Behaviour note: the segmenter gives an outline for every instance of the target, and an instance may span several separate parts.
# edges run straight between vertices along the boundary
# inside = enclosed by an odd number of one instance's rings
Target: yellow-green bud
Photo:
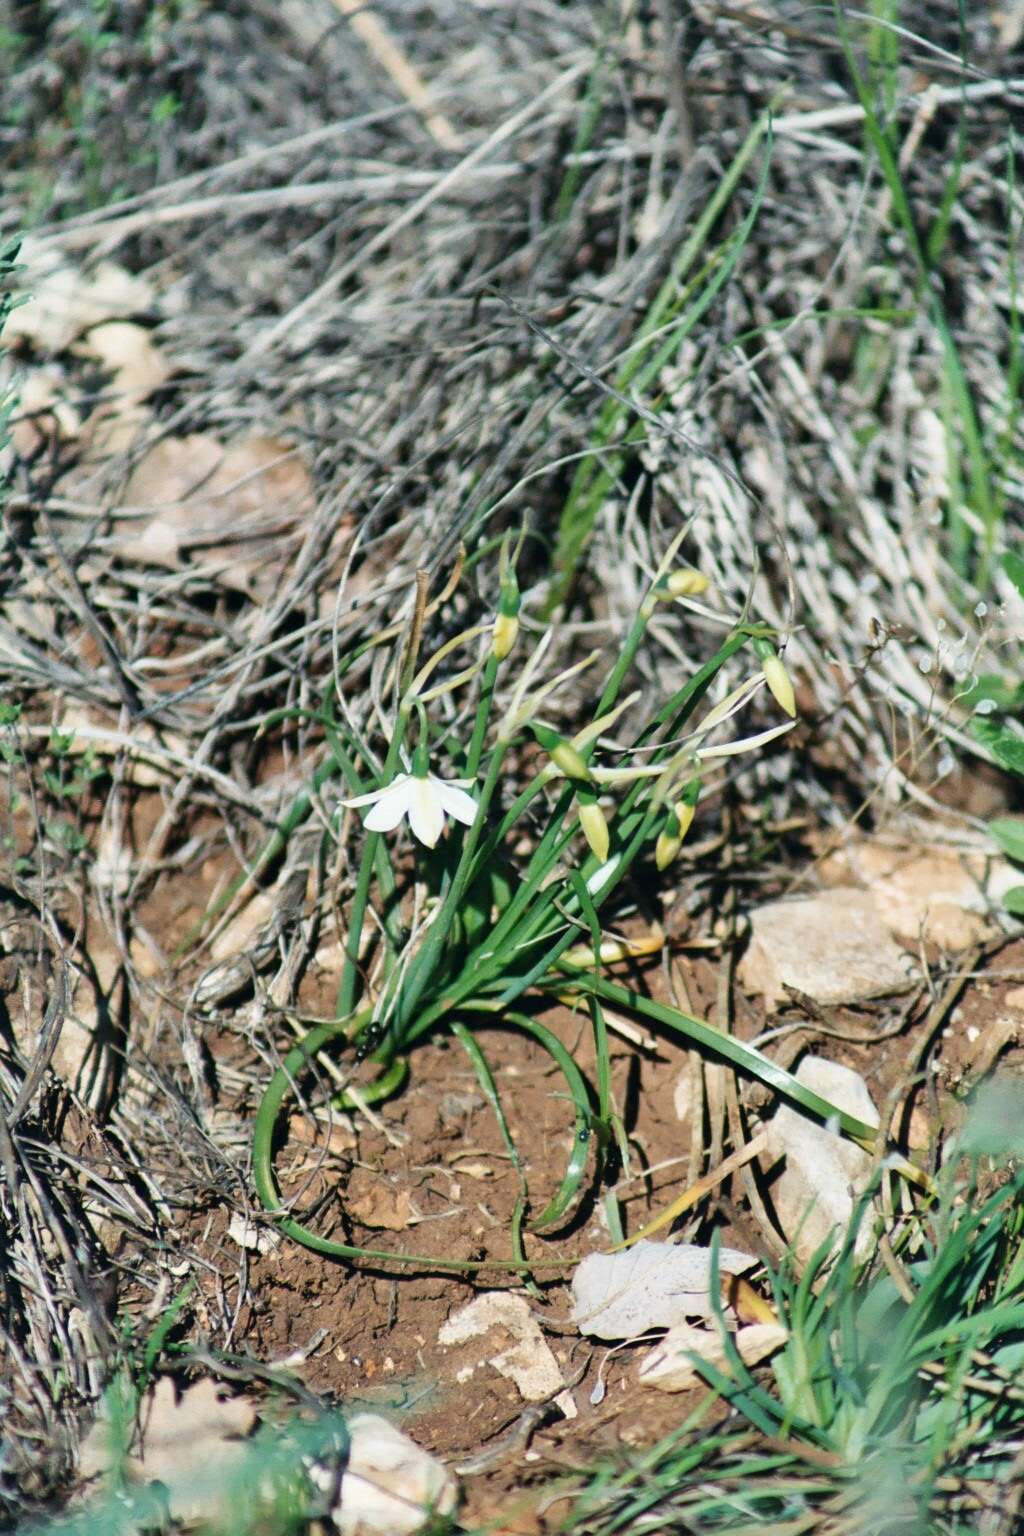
[[[561,740],[551,752],[551,758],[555,765],[568,777],[576,779],[586,779],[590,778],[588,766],[579,751],[567,740]]]
[[[581,829],[591,850],[603,865],[607,861],[610,845],[610,837],[607,822],[601,807],[596,800],[578,801],[578,817]]]
[[[658,924],[654,924],[647,934],[627,939],[604,939],[599,946],[597,960],[602,965],[640,958],[660,951],[664,947],[665,934]],[[560,965],[576,970],[589,970],[594,968],[595,958],[593,947],[583,943],[572,947],[560,957]]]
[[[573,744],[554,730],[537,722],[533,722],[532,729],[539,744],[549,755],[554,765],[567,777],[571,779],[587,781],[591,776],[586,760]]]
[[[687,800],[678,800],[674,806],[674,813],[679,830],[677,834],[681,840],[685,838],[694,820],[696,807],[696,798],[691,802]]]
[[[701,595],[708,589],[710,582],[707,576],[693,568],[681,568],[671,572],[665,579],[664,591],[673,598],[687,597]]]
[[[694,819],[696,806],[696,795],[692,789],[688,789],[688,793],[694,794],[692,802],[682,799],[676,802],[668,815],[664,826],[657,840],[655,850],[655,860],[658,870],[662,871],[674,861],[691,826]]]
[[[780,657],[773,652],[762,657],[762,672],[769,689],[777,703],[790,718],[796,718],[796,704],[793,686],[784,664]]]
[[[519,628],[519,621],[516,615],[499,612],[494,621],[492,649],[494,657],[499,661],[504,660],[511,651],[517,639]]]
[[[663,830],[658,837],[655,849],[655,860],[657,869],[662,872],[673,862],[681,847],[683,841],[678,835],[674,836]]]

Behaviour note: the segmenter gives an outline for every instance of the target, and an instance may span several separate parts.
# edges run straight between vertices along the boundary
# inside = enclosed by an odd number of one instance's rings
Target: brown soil
[[[542,1268],[552,1257],[566,1264],[611,1242],[591,1192],[564,1229],[544,1238],[526,1236],[526,1253],[538,1262],[531,1304],[573,1389],[579,1416],[568,1422],[553,1408],[534,1425],[515,1387],[486,1362],[508,1342],[498,1333],[451,1350],[437,1343],[440,1325],[479,1291],[519,1285],[498,1270],[457,1278],[424,1264],[402,1267],[333,1261],[258,1227],[268,1240],[244,1256],[225,1230],[239,1193],[188,1222],[191,1248],[211,1318],[226,1288],[235,1312],[233,1347],[289,1370],[323,1399],[391,1414],[425,1447],[462,1471],[467,1525],[499,1520],[499,1529],[526,1532],[557,1528],[578,1470],[649,1444],[681,1423],[701,1394],[664,1395],[636,1385],[639,1344],[608,1353],[569,1326],[566,1277]],[[493,1114],[458,1043],[442,1036],[417,1049],[409,1086],[372,1117],[340,1116],[329,1130],[293,1111],[276,1161],[282,1187],[326,1237],[390,1251],[469,1260],[510,1257],[510,1224],[521,1186]],[[914,994],[866,1006],[766,1018],[761,1004],[736,995],[734,1029],[745,1039],[780,1021],[802,1026],[769,1047],[775,1058],[791,1066],[805,1050],[820,1051],[862,1073],[878,1105],[890,1105],[895,1132],[927,1162],[939,1133],[952,1128],[964,1090],[984,1066],[1022,1067],[1020,983],[1024,978],[1024,940],[953,959],[933,955],[929,983]],[[673,1096],[688,1055],[670,1040],[646,1051],[612,1035],[614,1097],[627,1125],[635,1172],[654,1170],[623,1188],[623,1210],[631,1232],[653,1218],[685,1184],[690,1128],[677,1117]],[[550,1059],[516,1029],[492,1028],[483,1035],[535,1213],[556,1190],[574,1139],[570,1107]],[[687,1228],[687,1236],[706,1237],[715,1223],[727,1241],[770,1259],[771,1246],[751,1215],[739,1180],[725,1183]],[[216,1084],[245,1053],[238,1032],[207,1028],[215,1104],[236,1124],[253,1111],[251,1090],[237,1096]],[[720,955],[678,953],[672,961],[695,1012],[714,1019]],[[544,1015],[586,1073],[594,1062],[587,1018],[560,1005]],[[301,989],[301,1010],[321,1018],[333,1007],[334,974],[314,965]],[[166,924],[176,928],[200,906],[178,889]],[[656,996],[668,993],[667,969],[650,966],[643,981]],[[764,1092],[750,1083],[739,1091],[747,1115],[766,1103]],[[599,1378],[606,1388],[601,1402],[590,1402]],[[770,1169],[761,1181],[770,1207]]]

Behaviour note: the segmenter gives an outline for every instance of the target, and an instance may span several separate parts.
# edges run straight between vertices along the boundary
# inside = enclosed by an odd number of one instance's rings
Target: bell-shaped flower
[[[414,835],[426,847],[433,848],[440,839],[447,815],[468,826],[475,820],[479,807],[475,800],[467,791],[473,780],[443,780],[431,773],[399,773],[387,786],[341,802],[349,808],[371,807],[364,818],[364,827],[373,832],[391,832],[406,818]]]

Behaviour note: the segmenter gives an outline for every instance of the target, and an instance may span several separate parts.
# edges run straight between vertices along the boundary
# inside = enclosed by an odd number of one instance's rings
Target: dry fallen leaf
[[[112,374],[115,390],[135,401],[144,400],[167,381],[171,372],[170,366],[148,329],[132,322],[111,321],[90,329],[80,349]]]
[[[572,1317],[583,1333],[606,1339],[629,1339],[655,1328],[666,1328],[691,1317],[712,1317],[715,1310],[708,1291],[711,1283],[710,1249],[698,1246],[641,1240],[623,1253],[589,1255],[579,1264],[572,1280]],[[722,1276],[740,1274],[758,1265],[757,1257],[722,1246],[719,1251],[719,1269]]]
[[[477,1181],[484,1181],[495,1177],[496,1171],[492,1165],[478,1160],[468,1159],[462,1159],[453,1162],[451,1166],[454,1173],[470,1177]]]
[[[66,350],[77,337],[95,325],[152,309],[155,294],[149,283],[106,259],[85,273],[67,262],[59,253],[31,238],[23,239],[17,260],[24,270],[17,273],[18,286],[29,298],[11,313],[5,325],[5,340],[23,339],[39,351],[54,353]]]
[[[312,480],[292,448],[277,439],[255,436],[226,445],[206,433],[161,440],[142,456],[120,498],[133,513],[149,510],[152,515],[118,536],[117,548],[125,557],[177,569],[187,557],[201,569],[215,567],[222,581],[245,592],[252,585],[271,585],[275,579],[273,562],[266,559],[283,533],[312,512],[314,502]]]
[[[97,361],[112,377],[110,389],[87,424],[88,452],[93,460],[127,451],[140,437],[151,421],[151,413],[144,402],[170,377],[171,368],[147,329],[131,322],[111,321],[90,330],[78,350]]]
[[[11,424],[11,449],[22,458],[30,458],[34,454],[57,443],[76,440],[81,431],[81,420],[78,412],[67,396],[68,382],[62,369],[56,366],[34,368],[19,379],[16,412]]]
[[[732,1374],[721,1333],[717,1330],[681,1323],[674,1326],[660,1343],[646,1355],[639,1368],[639,1383],[670,1392],[689,1390],[704,1383],[691,1358],[693,1354],[725,1374]],[[788,1337],[787,1330],[777,1323],[759,1323],[741,1328],[732,1335],[732,1341],[742,1361],[749,1366],[757,1363],[781,1347]]]
[[[365,1193],[349,1202],[348,1209],[353,1218],[366,1228],[401,1232],[416,1218],[408,1191],[381,1180],[372,1185]]]

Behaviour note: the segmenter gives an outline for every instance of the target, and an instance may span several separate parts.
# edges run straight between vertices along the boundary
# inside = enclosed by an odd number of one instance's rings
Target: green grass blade
[[[764,137],[770,133],[770,111],[757,120],[676,257],[665,280],[647,312],[614,382],[619,396],[630,389],[642,390],[678,349],[729,276],[752,229],[767,171],[767,159],[759,183],[761,191],[743,223],[743,236],[728,243],[718,274],[708,289],[681,318],[661,346],[653,350],[658,333],[686,299],[681,289]],[[593,525],[604,489],[615,476],[599,459],[589,457],[580,463],[562,510],[553,561],[556,577],[547,605],[549,614],[564,600]],[[594,429],[592,442],[598,450],[611,444],[630,407],[613,396],[606,399]]]
[[[822,1121],[834,1120],[848,1136],[869,1150],[874,1150],[879,1134],[878,1128],[870,1126],[841,1110],[807,1088],[790,1073],[773,1062],[757,1049],[680,1010],[655,1002],[635,990],[610,982],[606,978],[575,974],[575,983],[582,991],[589,991],[619,1007],[635,1012],[682,1035],[692,1043],[725,1059]]]
[[[589,1093],[583,1076],[569,1052],[553,1032],[538,1021],[518,1012],[511,1012],[505,1016],[509,1021],[532,1036],[550,1055],[566,1079],[575,1115],[573,1142],[567,1167],[559,1188],[543,1212],[530,1223],[530,1230],[536,1232],[559,1223],[576,1199],[586,1172],[591,1134],[591,1111]]]

